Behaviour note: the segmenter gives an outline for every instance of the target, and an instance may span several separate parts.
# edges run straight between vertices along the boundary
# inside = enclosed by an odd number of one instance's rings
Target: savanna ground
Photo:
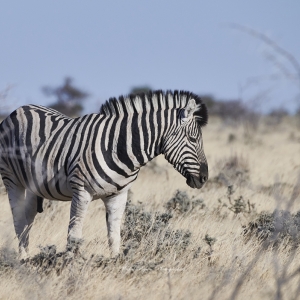
[[[107,243],[104,206],[101,200],[90,204],[84,227],[84,241],[80,251],[74,257],[68,256],[65,252],[70,203],[45,201],[43,213],[37,215],[31,234],[29,260],[21,262],[17,259],[17,246],[9,204],[5,193],[1,194],[0,230],[0,299],[214,299],[300,299],[300,211],[300,176],[300,127],[295,118],[288,117],[279,124],[267,118],[260,119],[258,127],[248,124],[231,126],[218,119],[211,119],[208,126],[203,130],[205,152],[208,159],[210,179],[202,190],[193,190],[186,185],[185,180],[160,156],[142,169],[131,191],[122,228],[122,254],[117,258],[110,260]]]

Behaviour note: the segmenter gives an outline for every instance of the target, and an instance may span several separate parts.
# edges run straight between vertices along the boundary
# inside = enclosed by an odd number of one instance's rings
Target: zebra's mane
[[[121,96],[117,99],[118,98],[111,98],[102,105],[100,109],[100,114],[104,114],[106,116],[132,115],[136,113],[141,113],[147,110],[157,111],[171,109],[178,109],[186,107],[187,104],[190,99],[194,99],[197,105],[198,109],[194,113],[195,119],[200,126],[206,126],[208,119],[208,114],[206,106],[202,101],[199,96],[193,93],[185,91],[179,91],[175,90],[174,92],[170,91],[164,92],[161,89],[156,91],[152,91],[145,93],[136,94],[132,94],[125,96]]]

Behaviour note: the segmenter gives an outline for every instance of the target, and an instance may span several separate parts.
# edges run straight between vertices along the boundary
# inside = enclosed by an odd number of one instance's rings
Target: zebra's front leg
[[[82,241],[82,231],[84,218],[87,212],[88,206],[92,199],[92,197],[90,193],[83,189],[78,190],[74,190],[71,206],[70,215],[70,220],[68,234],[67,251],[73,252],[77,251]]]
[[[120,229],[122,217],[125,209],[127,198],[127,192],[118,195],[104,200],[104,202],[106,209],[106,220],[108,235],[108,239],[111,255],[113,257],[119,255],[120,241],[121,237],[120,236]]]

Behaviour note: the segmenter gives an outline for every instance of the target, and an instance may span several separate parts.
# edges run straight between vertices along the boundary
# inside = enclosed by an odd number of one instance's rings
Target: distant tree
[[[208,110],[209,116],[216,116],[220,118],[228,125],[235,126],[238,122],[248,127],[255,129],[257,126],[260,115],[259,113],[255,111],[255,107],[250,106],[246,104],[240,100],[216,100],[213,96],[209,95],[199,95],[204,103],[206,104]]]
[[[200,96],[202,100],[205,104],[208,109],[208,110],[211,114],[211,110],[212,110],[218,105],[218,101],[211,95],[198,95]]]
[[[130,94],[135,94],[133,95],[144,93],[146,93],[152,90],[152,88],[150,86],[146,85],[144,86],[140,86],[132,87],[130,91]]]
[[[281,123],[284,118],[285,117],[289,115],[289,113],[285,108],[281,107],[280,108],[276,108],[270,111],[268,115],[269,115],[270,118],[271,116],[271,120],[269,120],[268,124],[273,125],[277,125]]]
[[[245,116],[250,114],[251,110],[242,103],[241,101],[237,100],[229,100],[223,101],[214,99],[212,96],[200,96],[202,100],[206,105],[208,109],[209,113],[209,115],[213,115],[221,117],[224,120],[240,121],[240,120],[245,118]]]
[[[58,87],[52,87],[46,86],[42,88],[43,93],[47,96],[56,97],[56,102],[50,105],[50,107],[59,111],[68,116],[75,117],[80,115],[83,109],[82,103],[88,96],[88,94],[73,85],[73,78],[67,77],[64,81],[63,85]]]

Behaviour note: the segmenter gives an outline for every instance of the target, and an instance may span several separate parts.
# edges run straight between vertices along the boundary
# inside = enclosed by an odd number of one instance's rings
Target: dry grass
[[[300,144],[298,138],[289,138],[298,134],[297,128],[289,121],[276,126],[275,130],[262,123],[252,135],[252,140],[246,139],[243,128],[224,127],[219,120],[213,120],[204,130],[204,144],[210,170],[210,180],[202,190],[190,190],[182,177],[161,157],[142,169],[132,191],[130,207],[123,224],[123,254],[117,259],[108,258],[104,205],[101,201],[95,201],[90,206],[84,228],[84,241],[80,253],[72,260],[63,253],[65,249],[70,203],[53,202],[45,207],[45,212],[37,216],[31,235],[30,252],[31,261],[21,264],[16,258],[17,243],[14,233],[11,214],[6,194],[1,196],[0,226],[0,299],[137,299],[297,299],[300,292],[300,250],[295,240],[299,237],[297,225],[285,230],[294,234],[283,236],[274,219],[278,220],[278,214],[268,221],[259,221],[260,213],[265,212],[271,216],[275,209],[289,211],[289,223],[300,209],[299,187],[300,157]],[[275,242],[277,232],[281,242],[275,244],[259,237],[256,229],[263,224],[276,228],[270,235]],[[255,227],[250,235],[245,233],[251,224]],[[43,249],[48,245],[56,245],[56,253],[54,248]],[[228,185],[233,185],[232,191],[228,192]]]

